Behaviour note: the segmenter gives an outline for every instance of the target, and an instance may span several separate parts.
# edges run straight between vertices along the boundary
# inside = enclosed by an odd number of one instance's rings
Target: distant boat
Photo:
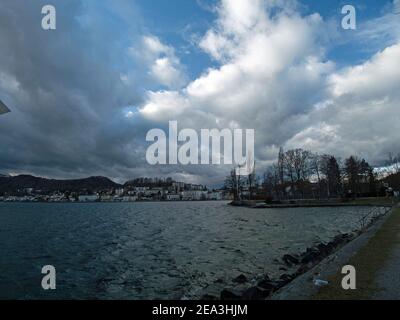
[[[0,100],[0,115],[3,114],[10,112],[9,108]]]

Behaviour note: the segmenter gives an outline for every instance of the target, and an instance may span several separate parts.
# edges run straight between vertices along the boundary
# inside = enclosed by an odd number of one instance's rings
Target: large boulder
[[[295,265],[299,264],[299,258],[295,256],[287,254],[285,255],[284,255],[282,259],[285,264],[290,267],[293,265]]]
[[[285,274],[280,277],[280,282],[284,283],[285,285],[289,283],[294,280],[295,276],[293,275]]]
[[[242,274],[240,275],[234,279],[233,280],[234,283],[243,284],[248,282],[248,280],[246,276]]]
[[[317,248],[321,254],[321,255],[326,256],[327,256],[332,253],[333,249],[334,251],[334,247],[331,243],[325,244],[322,243],[318,245]]]
[[[336,236],[332,242],[330,243],[333,245],[337,247],[338,246],[348,242],[351,238],[351,235],[347,234],[342,234],[337,236]]]
[[[264,288],[256,287],[252,287],[250,288],[244,292],[243,297],[242,295],[243,300],[263,300],[269,297],[272,292],[273,291],[262,289]]]
[[[301,264],[312,264],[317,262],[321,260],[321,252],[316,248],[308,248],[306,252],[302,255],[301,262]]]
[[[215,295],[206,294],[202,296],[200,300],[203,301],[213,301],[218,300],[218,297],[214,296]]]
[[[243,292],[235,290],[236,289],[230,288],[228,289],[226,289],[222,290],[220,297],[221,300],[241,300],[242,298]]]
[[[277,288],[278,284],[275,282],[268,279],[266,279],[259,281],[257,284],[257,286],[265,290],[270,290],[271,292],[275,290]]]

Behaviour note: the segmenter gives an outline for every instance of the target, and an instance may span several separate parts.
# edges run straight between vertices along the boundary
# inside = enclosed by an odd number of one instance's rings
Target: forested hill
[[[40,190],[43,192],[53,192],[58,191],[62,192],[69,191],[73,192],[86,191],[94,192],[102,190],[121,187],[122,186],[105,177],[91,177],[83,179],[69,180],[63,180],[49,179],[31,176],[32,175],[22,175],[9,177],[0,175],[0,193],[7,192],[17,192],[17,191],[31,188],[35,190]]]

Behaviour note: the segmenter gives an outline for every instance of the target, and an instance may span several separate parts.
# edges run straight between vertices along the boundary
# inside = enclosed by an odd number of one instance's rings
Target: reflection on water
[[[226,202],[176,202],[170,203],[42,204],[0,203],[0,299],[72,298],[77,299],[166,299],[199,298],[204,292],[222,289],[241,273],[250,276],[266,273],[272,276],[281,275],[279,259],[285,254],[300,252],[318,242],[328,241],[341,232],[350,232],[359,227],[357,220],[371,208],[262,209],[258,210],[226,206]],[[57,268],[57,290],[50,292],[41,291],[41,267],[50,264]]]

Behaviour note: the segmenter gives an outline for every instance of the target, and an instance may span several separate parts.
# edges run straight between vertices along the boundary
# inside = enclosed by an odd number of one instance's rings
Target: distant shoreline
[[[378,206],[383,207],[393,207],[395,203],[392,198],[359,198],[361,199],[347,200],[342,199],[330,200],[296,200],[271,203],[268,203],[264,201],[247,200],[235,201],[230,202],[229,205],[236,207],[244,207],[254,209],[276,209],[299,208],[313,208],[336,207],[374,207]]]
[[[219,202],[226,202],[228,205],[230,200],[173,200],[169,201],[157,200],[145,201],[141,200],[139,201],[86,201],[88,202],[82,201],[27,201],[0,201],[0,204],[4,203],[13,204],[21,203],[30,204],[104,204],[102,203],[107,204],[113,203],[111,204],[143,203],[175,203],[186,202],[184,203],[192,202],[196,203]]]

